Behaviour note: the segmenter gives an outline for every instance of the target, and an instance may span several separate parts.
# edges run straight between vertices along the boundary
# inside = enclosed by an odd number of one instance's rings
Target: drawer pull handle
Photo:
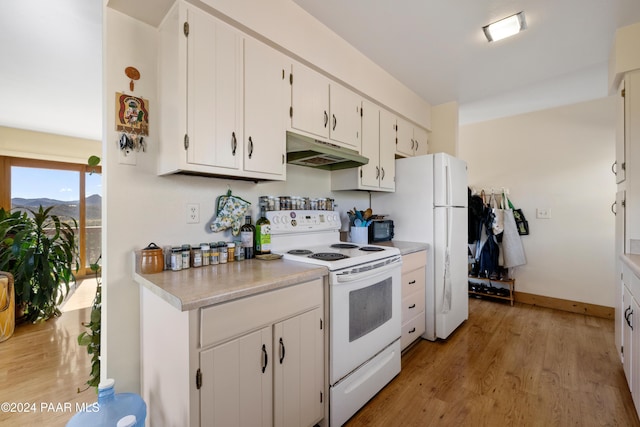
[[[262,365],[262,373],[265,373],[268,363],[268,355],[267,353],[265,344],[263,344],[262,347],[263,362]]]
[[[413,304],[407,308],[412,309],[416,307],[416,304],[415,303]]]
[[[413,280],[408,283],[410,285],[417,283],[416,282],[416,280]]]
[[[414,328],[411,329],[408,333],[410,334],[415,332],[416,330],[415,326]]]
[[[285,356],[285,348],[282,337],[279,339],[280,349],[280,356],[279,360],[280,364],[282,364]]]

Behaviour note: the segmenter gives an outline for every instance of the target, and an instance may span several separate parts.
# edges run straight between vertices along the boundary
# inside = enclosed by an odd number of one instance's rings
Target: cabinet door
[[[379,187],[380,171],[380,166],[379,162],[380,154],[380,109],[374,104],[367,101],[363,101],[362,106],[363,111],[362,116],[362,155],[370,160],[368,163],[360,168],[360,181],[362,186],[377,188]]]
[[[396,121],[397,143],[395,148],[397,153],[406,156],[413,156],[415,143],[413,139],[413,125],[407,121],[397,116]]]
[[[414,155],[426,155],[428,152],[428,134],[426,130],[420,127],[414,126],[413,130],[414,150]]]
[[[274,425],[278,427],[297,427],[312,426],[323,417],[323,399],[324,358],[323,333],[321,326],[321,309],[317,308],[274,325]]]
[[[639,322],[634,321],[640,314],[640,309],[635,298],[631,298],[631,313],[630,318],[633,328],[631,342],[632,349],[631,356],[631,369],[632,381],[630,385],[633,401],[636,408],[640,408],[640,331]]]
[[[396,120],[394,115],[387,111],[380,109],[380,174],[379,185],[381,189],[395,191],[395,162],[396,140]]]
[[[623,335],[623,343],[624,349],[623,353],[624,357],[624,364],[623,362],[624,371],[630,390],[633,390],[633,385],[632,358],[634,357],[632,333],[633,321],[633,313],[630,312],[633,308],[632,303],[632,296],[626,285],[624,286],[623,303],[623,316],[625,323]],[[626,277],[624,281],[628,280]]]
[[[284,96],[287,88],[285,82],[287,66],[283,55],[268,46],[248,37],[245,41],[244,62],[245,69],[244,106],[244,138],[245,142],[244,151],[244,167],[246,171],[266,173],[276,175],[283,175],[286,167],[284,160],[286,148],[286,116],[288,105]]]
[[[200,364],[202,375],[202,386],[200,391],[201,425],[206,426],[245,427],[262,426],[270,426],[272,422],[272,387],[273,381],[272,330],[270,326],[201,352],[200,357]]]
[[[360,96],[349,90],[337,84],[332,83],[330,86],[330,106],[329,110],[330,114],[330,138],[338,144],[357,151],[361,152],[361,140],[360,136],[361,130],[361,112],[360,114],[362,100]]]
[[[242,66],[242,39],[239,33],[200,10],[189,8],[187,12],[189,27],[189,33],[187,39],[187,132],[189,136],[187,163],[236,169],[240,166],[238,145],[242,138],[241,134]]]
[[[329,138],[329,82],[325,77],[303,65],[297,63],[292,65],[291,92],[291,126],[292,128],[326,138]]]

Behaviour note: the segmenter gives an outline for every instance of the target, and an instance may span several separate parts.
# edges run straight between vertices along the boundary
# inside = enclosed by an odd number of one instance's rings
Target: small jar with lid
[[[192,267],[201,267],[203,263],[203,259],[202,252],[200,246],[193,246],[192,249]]]
[[[181,248],[182,250],[182,268],[185,269],[189,268],[191,264],[190,258],[191,259],[190,253],[191,251],[191,246],[188,244],[183,244]]]
[[[219,263],[222,264],[226,264],[228,261],[228,251],[227,246],[225,242],[218,242],[219,258]]]
[[[236,239],[235,244],[235,253],[234,257],[236,262],[243,261],[244,261],[245,258],[244,249],[242,246],[242,241]]]
[[[200,243],[200,248],[202,252],[202,266],[209,266],[210,264],[210,247],[208,243]]]
[[[219,254],[220,256],[218,245],[216,242],[212,242],[208,245],[210,246],[210,265],[218,265],[219,263]]]
[[[228,262],[234,262],[235,260],[235,243],[233,242],[229,242],[227,245],[228,258]]]
[[[180,247],[173,247],[171,250],[171,270],[176,271],[178,271],[182,269],[182,248]]]

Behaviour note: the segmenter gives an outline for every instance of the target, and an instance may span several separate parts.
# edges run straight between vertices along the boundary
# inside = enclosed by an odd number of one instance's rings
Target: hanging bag
[[[494,236],[501,242],[501,235],[504,230],[504,209],[498,203],[493,193],[492,192],[489,203],[491,210],[493,214],[493,220],[491,226]]]
[[[513,212],[514,219],[516,224],[519,235],[529,235],[529,227],[528,222],[525,217],[521,209],[516,209],[513,205],[510,200],[507,199],[508,205]]]
[[[504,193],[503,193],[502,197],[504,205],[511,207],[504,210],[504,229],[502,243],[502,252],[504,261],[503,266],[506,268],[510,268],[526,264],[526,258],[520,235],[519,234],[514,216],[514,212],[512,209],[512,205]]]

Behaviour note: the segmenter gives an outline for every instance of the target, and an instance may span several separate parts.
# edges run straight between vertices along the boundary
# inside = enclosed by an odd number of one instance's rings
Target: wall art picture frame
[[[137,135],[148,136],[149,128],[149,101],[143,98],[116,92],[116,130],[119,132],[124,132]]]

